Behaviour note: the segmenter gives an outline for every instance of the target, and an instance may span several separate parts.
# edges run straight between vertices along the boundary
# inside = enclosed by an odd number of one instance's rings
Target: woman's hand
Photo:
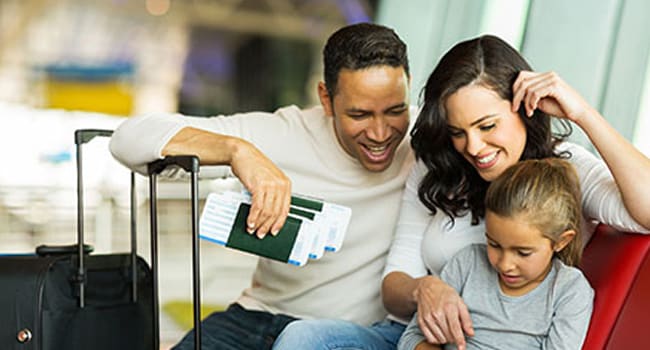
[[[558,117],[567,119],[580,125],[582,120],[586,118],[591,114],[595,112],[589,104],[555,72],[548,72],[542,73],[527,71],[521,71],[513,85],[513,92],[512,109],[514,113],[519,109],[521,104],[524,106],[526,113],[530,118],[533,114],[534,110],[539,108],[543,112]]]
[[[438,278],[433,276],[427,276],[418,279],[418,283],[413,292],[414,299],[417,301],[418,321],[419,326],[423,333],[429,343],[436,344],[455,343],[459,350],[465,349],[465,333],[469,336],[473,336],[474,332],[471,319],[467,307],[456,291],[451,287]]]
[[[526,71],[521,71],[513,85],[513,93],[512,110],[517,111],[522,103],[528,116],[532,116],[534,110],[538,108],[545,113],[572,121],[578,125],[586,134],[606,164],[613,176],[622,198],[624,206],[635,221],[650,230],[650,216],[647,209],[650,205],[650,178],[637,175],[650,173],[650,159],[643,154],[613,128],[597,110],[592,107],[572,88],[554,72],[541,73]]]

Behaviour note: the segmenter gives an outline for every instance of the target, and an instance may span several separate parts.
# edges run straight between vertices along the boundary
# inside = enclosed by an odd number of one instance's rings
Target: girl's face
[[[499,276],[499,284],[504,294],[512,296],[519,296],[530,292],[542,282],[550,270],[554,251],[554,243],[535,228],[528,225],[524,216],[506,217],[499,216],[488,210],[485,217],[488,259]]]
[[[445,104],[447,115],[447,123],[454,148],[473,166],[484,180],[490,182],[497,178],[505,169],[519,161],[524,149],[526,141],[526,129],[518,114],[511,111],[511,101],[505,100],[492,90],[479,85],[467,85],[448,97]]]

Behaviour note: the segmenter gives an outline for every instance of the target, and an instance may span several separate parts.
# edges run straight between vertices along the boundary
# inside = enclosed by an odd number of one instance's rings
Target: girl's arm
[[[439,345],[435,345],[427,342],[424,336],[419,327],[416,319],[417,313],[408,325],[400,338],[398,343],[397,350],[438,350],[443,348]]]
[[[559,282],[564,284],[564,288],[558,288],[560,295],[556,296],[555,308],[548,335],[545,341],[544,349],[552,350],[557,349],[581,349],[584,342],[589,325],[593,309],[594,292],[585,277],[581,274],[575,274],[573,280],[566,280]]]
[[[650,229],[650,199],[650,176],[642,176],[650,173],[650,159],[645,156],[624,138],[605,120],[601,114],[592,107],[572,88],[554,72],[541,73],[521,71],[513,86],[513,111],[519,110],[519,104],[523,104],[529,116],[538,108],[548,114],[570,120],[583,129],[607,165],[621,194],[624,205],[632,218],[645,228]]]

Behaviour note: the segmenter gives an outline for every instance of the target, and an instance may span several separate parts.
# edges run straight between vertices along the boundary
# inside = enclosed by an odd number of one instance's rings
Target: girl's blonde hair
[[[504,217],[511,217],[518,216],[524,219],[527,223],[541,232],[554,243],[558,241],[562,233],[572,229],[576,234],[570,243],[556,254],[567,266],[576,266],[580,261],[582,253],[582,245],[580,232],[582,211],[579,179],[575,170],[571,164],[564,160],[557,158],[546,158],[521,161],[510,167],[494,181],[489,186],[485,199],[485,208],[497,215]]]

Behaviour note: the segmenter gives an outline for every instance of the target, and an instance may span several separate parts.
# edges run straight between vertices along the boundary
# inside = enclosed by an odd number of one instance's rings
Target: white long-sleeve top
[[[340,318],[366,325],[387,315],[379,298],[381,276],[397,219],[403,187],[414,160],[407,138],[399,145],[390,168],[376,174],[368,171],[342,149],[335,135],[332,118],[325,116],[321,107],[303,110],[290,106],[271,113],[254,112],[226,117],[196,118],[177,115],[154,115],[137,117],[127,120],[114,133],[110,146],[115,157],[127,167],[142,171],[146,163],[160,158],[162,149],[171,138],[184,127],[189,126],[217,133],[240,137],[254,144],[291,179],[293,192],[319,198],[352,208],[352,216],[341,251],[325,254],[321,259],[312,261],[304,267],[298,267],[260,257],[250,288],[246,289],[237,301],[247,309],[262,310],[305,318]],[[216,290],[209,293],[220,293]]]
[[[394,271],[404,272],[414,278],[418,278],[430,274],[438,275],[446,262],[462,248],[475,243],[485,243],[485,228],[483,219],[476,225],[471,225],[471,215],[455,218],[455,224],[451,226],[449,217],[439,209],[433,216],[420,200],[417,193],[419,184],[427,172],[426,166],[419,160],[409,176],[404,193],[395,235],[384,272],[384,276]],[[620,194],[612,176],[604,162],[582,147],[572,143],[566,142],[558,146],[558,150],[568,150],[571,154],[569,160],[576,169],[581,184],[583,213],[583,243],[587,243],[595,227],[594,221],[604,223],[623,231],[642,233],[650,233],[647,229],[634,221],[625,208]],[[393,319],[408,323],[408,319],[403,319],[390,315]]]

